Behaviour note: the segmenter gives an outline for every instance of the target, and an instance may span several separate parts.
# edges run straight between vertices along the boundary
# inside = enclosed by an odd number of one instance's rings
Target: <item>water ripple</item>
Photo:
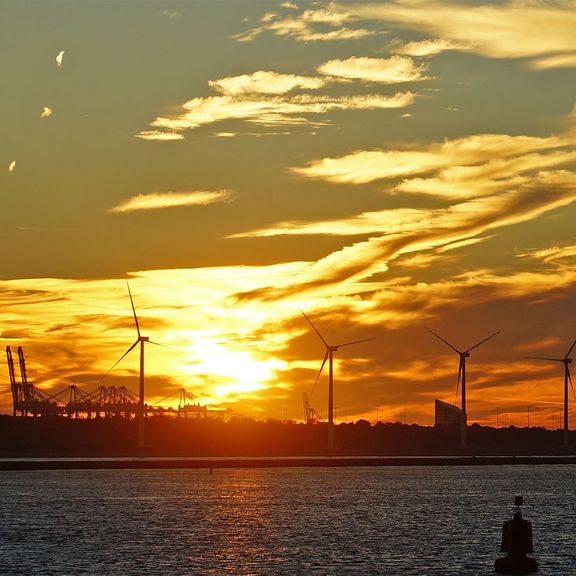
[[[569,511],[575,502],[576,466],[405,467],[368,468],[216,470],[212,476],[205,470],[105,470],[21,472],[1,472],[0,573],[4,575],[59,575],[178,576],[183,575],[299,576],[370,575],[449,576],[493,574],[493,561],[497,556],[502,522],[509,516],[514,494],[525,494],[525,515],[533,521],[535,548],[542,575],[576,575],[576,559],[573,552],[576,542]]]

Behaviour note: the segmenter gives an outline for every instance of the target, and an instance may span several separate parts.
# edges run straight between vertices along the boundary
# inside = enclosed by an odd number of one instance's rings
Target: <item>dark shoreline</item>
[[[356,457],[328,456],[326,457],[222,457],[174,458],[170,457],[142,458],[135,457],[119,458],[58,458],[0,459],[0,471],[49,470],[128,469],[218,469],[310,467],[342,467],[415,466],[474,466],[497,465],[553,465],[576,464],[576,456],[460,456],[448,457],[414,456]]]

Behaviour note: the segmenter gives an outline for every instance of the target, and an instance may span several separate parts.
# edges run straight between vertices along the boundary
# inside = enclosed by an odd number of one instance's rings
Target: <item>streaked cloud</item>
[[[318,40],[333,40],[339,37],[350,39],[355,31],[359,38],[385,32],[388,25],[395,25],[431,36],[425,41],[412,42],[399,54],[428,56],[450,48],[471,52],[491,58],[529,59],[531,67],[538,69],[572,67],[576,65],[576,13],[574,0],[532,0],[528,2],[513,0],[496,3],[447,2],[440,0],[394,0],[386,3],[346,2],[334,2],[316,9],[309,9],[295,15],[274,14],[261,21],[259,26],[236,37],[239,41],[250,41],[265,32],[303,42]],[[331,24],[332,30],[324,33],[315,32],[315,23]],[[369,28],[351,28],[355,23],[371,24]]]
[[[427,57],[435,55],[448,50],[454,50],[458,48],[458,45],[449,41],[441,39],[429,39],[425,40],[408,42],[393,48],[393,50],[396,54],[414,57]]]
[[[159,192],[147,194],[140,194],[125,201],[110,209],[110,212],[117,213],[122,213],[146,210],[153,210],[176,207],[189,206],[202,206],[217,203],[228,202],[232,200],[234,196],[233,192],[229,190],[223,190],[219,191],[204,191],[182,192]]]
[[[57,55],[55,59],[56,62],[58,67],[63,67],[63,60],[65,52],[66,51],[60,51]]]
[[[361,184],[381,180],[392,180],[387,193],[407,195],[417,193],[442,201],[439,206],[386,208],[335,219],[279,222],[273,225],[235,234],[235,237],[263,237],[297,235],[370,236],[365,240],[355,242],[320,259],[301,278],[297,291],[313,292],[350,283],[355,286],[388,269],[390,262],[403,255],[434,251],[439,254],[486,240],[488,232],[537,218],[546,213],[572,203],[576,200],[576,173],[566,169],[575,165],[576,159],[571,132],[559,136],[539,137],[480,134],[432,144],[406,146],[402,149],[383,151],[357,151],[339,158],[327,158],[312,162],[307,167],[294,169],[294,173],[305,178],[317,178],[337,184]],[[266,296],[264,290],[247,298],[282,298],[288,295],[271,287]]]
[[[169,141],[180,140],[184,139],[184,136],[178,132],[166,131],[148,130],[150,131],[142,131],[134,136],[144,140],[159,141]]]
[[[543,249],[535,250],[519,254],[518,257],[529,257],[549,263],[554,262],[560,262],[572,259],[576,257],[576,245],[570,244],[565,245],[554,245]]]
[[[343,96],[299,95],[280,97],[263,97],[256,98],[248,96],[237,98],[226,96],[204,97],[195,98],[183,104],[181,112],[169,117],[158,117],[151,123],[154,128],[175,133],[226,120],[243,120],[263,126],[298,125],[320,126],[331,122],[321,117],[330,112],[341,110],[376,110],[405,108],[414,102],[415,96],[412,92],[400,92],[390,96],[376,94]],[[150,133],[144,132],[137,135],[141,137]]]
[[[552,136],[543,138],[524,136],[513,136],[493,134],[486,134],[461,138],[440,143],[436,143],[410,150],[381,150],[359,151],[337,158],[326,158],[311,162],[305,167],[292,169],[295,173],[308,178],[317,178],[332,182],[360,184],[382,179],[392,179],[443,170],[450,170],[447,177],[461,175],[469,169],[477,176],[479,171],[505,173],[512,159],[516,158],[520,164],[524,163],[525,170],[551,164],[555,165],[573,161],[574,157],[571,151],[551,157],[527,156],[534,152],[543,152],[550,153],[556,149],[568,146],[571,142],[564,138]],[[403,184],[407,191],[411,191],[409,185]],[[434,191],[434,195],[441,195],[438,191]]]
[[[544,154],[529,154],[512,158],[490,160],[480,165],[464,166],[455,166],[441,170],[436,177],[407,179],[403,181],[394,188],[394,192],[400,193],[423,194],[440,198],[453,199],[491,195],[520,185],[526,182],[530,174],[537,171],[573,165],[576,160],[576,151],[554,151]]]
[[[41,119],[46,118],[52,115],[53,113],[53,109],[49,108],[51,107],[44,106],[40,116]]]
[[[427,67],[423,65],[416,65],[412,59],[406,56],[394,56],[387,58],[352,57],[344,60],[340,59],[329,60],[318,67],[318,71],[322,74],[347,79],[378,83],[389,84],[409,82],[419,82],[427,79],[424,73]]]
[[[267,13],[260,19],[259,26],[231,37],[240,42],[251,42],[265,31],[284,38],[288,38],[302,42],[311,42],[357,40],[378,34],[381,32],[362,28],[353,28],[343,25],[353,17],[344,11],[336,11],[328,8],[311,9],[305,10],[299,15],[286,15],[278,13]],[[298,8],[294,6],[287,6],[291,11]]]
[[[454,43],[462,49],[493,58],[529,58],[535,68],[565,66],[570,56],[576,55],[576,14],[574,0],[560,0],[553,2],[542,0],[533,0],[529,2],[511,1],[495,4],[476,4],[445,2],[433,0],[425,0],[416,4],[407,0],[399,0],[383,4],[373,4],[361,3],[356,5],[338,4],[337,12],[344,11],[350,18],[367,19],[396,24],[425,33],[442,40]]]
[[[184,103],[169,115],[160,116],[151,122],[150,129],[139,132],[136,136],[148,140],[175,140],[183,138],[182,132],[213,123],[241,120],[267,128],[275,126],[307,126],[312,127],[332,124],[333,119],[321,118],[332,112],[343,110],[379,110],[405,108],[414,102],[416,95],[409,91],[392,94],[367,94],[358,90],[360,84],[369,83],[391,84],[421,81],[427,79],[424,75],[425,65],[417,65],[410,57],[397,55],[389,58],[372,58],[354,57],[343,60],[335,59],[325,62],[318,67],[321,76],[308,76],[261,70],[248,74],[226,77],[208,81],[209,86],[220,94],[216,96],[196,97]],[[310,91],[316,91],[334,84],[341,85],[344,81],[350,89],[348,95],[333,94],[311,94]],[[223,129],[218,134],[239,134],[238,129],[229,130]]]
[[[545,212],[572,202],[576,197],[576,174],[562,171],[542,172],[522,182],[520,186],[502,187],[497,194],[483,198],[473,198],[465,202],[455,204],[447,208],[398,208],[364,213],[337,220],[325,220],[305,222],[294,221],[278,223],[274,226],[236,234],[230,237],[248,237],[290,235],[332,235],[343,236],[384,234],[384,238],[403,251],[412,245],[411,238],[419,242],[426,237],[431,240],[418,245],[419,249],[433,248],[448,243],[459,242],[472,243],[468,236],[478,234],[495,227],[511,224],[535,217]],[[372,238],[368,243],[375,244],[376,240]]]
[[[538,69],[574,66],[576,53],[576,38],[573,32],[576,27],[576,14],[574,0],[559,0],[552,2],[544,0],[533,0],[526,2],[512,0],[506,2],[477,4],[446,2],[434,0],[425,0],[415,3],[408,0],[397,0],[385,3],[342,3],[330,5],[333,11],[347,16],[348,21],[367,21],[394,24],[418,31],[453,45],[459,49],[479,54],[491,58],[506,58],[529,59],[532,67]]]
[[[216,80],[209,81],[209,85],[224,95],[233,96],[248,94],[283,94],[291,91],[295,89],[310,89],[315,90],[321,88],[326,84],[326,80],[322,78],[301,76],[290,74],[281,74],[270,71],[258,71],[251,74],[247,74],[233,77],[228,77]]]
[[[458,359],[421,328],[426,324],[463,347],[501,328],[498,344],[475,351],[469,367],[470,421],[490,422],[497,397],[512,397],[510,404],[560,401],[563,381],[558,367],[524,365],[521,356],[565,352],[574,337],[575,237],[571,226],[575,212],[576,116],[560,117],[572,107],[569,66],[574,66],[574,40],[561,34],[573,17],[565,0],[417,0],[254,3],[248,11],[230,1],[202,4],[203,24],[224,58],[189,59],[206,53],[206,34],[186,34],[178,18],[183,2],[131,11],[131,28],[100,2],[93,16],[110,23],[105,53],[118,56],[88,65],[81,76],[53,68],[56,96],[38,95],[30,123],[10,114],[5,129],[10,141],[4,166],[17,157],[19,175],[6,173],[5,210],[14,216],[5,230],[7,250],[0,285],[0,337],[26,350],[31,380],[50,393],[74,383],[88,392],[137,337],[124,279],[129,278],[143,333],[171,348],[147,347],[146,394],[151,404],[185,385],[199,401],[255,417],[301,417],[302,390],[310,391],[325,350],[298,310],[304,309],[333,343],[376,336],[377,341],[341,350],[336,367],[338,418],[373,418],[375,404],[389,417],[407,407],[410,422],[432,423],[434,397],[453,402]],[[30,12],[31,19],[12,19],[16,27],[9,40],[12,63],[5,109],[17,110],[31,71],[25,33],[35,23],[39,43],[49,47],[54,35]],[[66,123],[35,132],[43,103],[52,106],[82,94]],[[103,382],[138,389],[138,355],[135,349]],[[85,57],[104,53],[98,35],[86,35],[76,43]],[[231,201],[220,190],[231,177],[243,193],[241,206],[205,203]],[[73,11],[60,22],[59,38],[73,37],[83,19]],[[313,396],[316,408],[326,414],[326,373]],[[90,136],[83,144],[68,131],[76,116],[78,130]],[[228,35],[249,28],[239,39],[261,44],[235,44]],[[78,174],[94,174],[78,195]],[[8,389],[0,397],[2,411],[11,409]],[[126,74],[109,95],[109,80]],[[141,141],[125,138],[130,126]],[[165,266],[181,269],[134,271]]]
[[[510,349],[521,355],[563,342],[563,330],[555,329],[555,337],[542,338],[542,325],[533,326],[534,316],[515,314],[515,329],[505,321],[508,314],[501,314],[500,323],[494,327],[494,306],[521,311],[536,299],[545,312],[559,298],[569,298],[576,276],[572,270],[558,270],[550,283],[550,271],[524,273],[469,269],[468,273],[434,282],[405,280],[401,283],[372,285],[372,292],[356,293],[354,284],[338,295],[331,290],[315,297],[294,293],[293,302],[247,301],[241,304],[230,298],[236,291],[257,290],[271,283],[286,290],[305,273],[312,263],[296,262],[270,266],[229,266],[182,270],[155,270],[128,274],[142,332],[170,348],[150,347],[147,351],[146,399],[151,404],[185,386],[203,405],[230,407],[246,415],[280,416],[288,406],[291,416],[299,418],[302,390],[311,390],[324,350],[301,316],[297,306],[305,307],[324,334],[336,340],[378,336],[378,341],[342,354],[337,363],[339,417],[345,409],[352,420],[367,414],[381,401],[383,418],[391,418],[394,412],[407,407],[412,422],[431,423],[435,396],[453,402],[457,367],[451,352],[432,344],[421,325],[431,325],[450,340],[467,345],[499,328],[503,331],[497,346],[482,349],[468,367],[470,420],[482,422],[497,401],[502,411],[529,397],[532,404],[560,400],[559,379],[554,370],[511,361]],[[0,300],[11,302],[1,310],[3,323],[12,327],[4,336],[12,346],[24,346],[31,379],[49,394],[75,383],[88,392],[99,386],[99,379],[135,339],[135,330],[123,279],[75,280],[36,278],[0,281]],[[138,383],[138,354],[134,353],[126,357],[103,382],[108,385],[124,385],[136,392]],[[319,381],[313,401],[316,408],[325,414],[326,386],[325,376]],[[493,399],[503,388],[514,400]],[[8,393],[0,399],[4,411],[11,407]],[[467,329],[453,332],[465,320]]]

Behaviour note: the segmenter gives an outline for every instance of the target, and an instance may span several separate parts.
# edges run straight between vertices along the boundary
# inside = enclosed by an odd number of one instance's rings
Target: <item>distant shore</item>
[[[6,458],[0,459],[0,471],[114,469],[213,469],[313,467],[343,467],[414,466],[475,466],[498,465],[553,465],[576,464],[576,456],[444,456],[398,456],[350,457],[336,456],[314,457],[197,457],[130,457],[108,458]]]
[[[234,418],[227,421],[211,418],[180,419],[150,418],[145,423],[145,447],[138,448],[137,422],[121,418],[79,419],[54,417],[48,418],[33,418],[0,416],[0,469],[145,468],[291,467],[298,466],[373,466],[456,465],[576,463],[576,431],[570,431],[569,448],[563,448],[563,430],[548,430],[541,428],[515,428],[497,429],[475,425],[468,427],[468,447],[460,449],[459,428],[377,423],[373,425],[364,420],[336,425],[334,431],[335,450],[327,450],[327,431],[324,425]]]

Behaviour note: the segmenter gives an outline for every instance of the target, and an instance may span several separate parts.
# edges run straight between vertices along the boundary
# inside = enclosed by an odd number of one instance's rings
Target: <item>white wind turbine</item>
[[[563,431],[563,447],[568,449],[569,445],[568,409],[568,384],[570,384],[574,395],[574,389],[570,373],[569,364],[573,362],[570,356],[576,344],[576,340],[574,340],[567,353],[563,358],[535,357],[527,357],[534,360],[538,360],[560,362],[564,365],[564,405],[563,418],[564,422]]]
[[[319,371],[315,381],[313,391],[319,379],[327,360],[329,365],[328,392],[328,450],[334,450],[334,403],[333,399],[334,395],[333,358],[334,354],[339,348],[373,340],[373,338],[365,339],[334,345],[329,345],[305,313],[301,310],[302,314],[322,341],[326,348],[326,352]]]
[[[467,413],[466,410],[466,360],[470,355],[471,351],[500,333],[500,331],[498,331],[465,350],[461,351],[456,348],[442,337],[432,330],[426,327],[427,330],[448,346],[460,356],[458,373],[456,395],[458,392],[458,387],[461,381],[461,410],[462,414],[461,433],[461,448],[466,448]]]
[[[133,313],[137,335],[137,339],[100,380],[104,378],[140,343],[140,359],[139,382],[139,397],[137,419],[138,417],[138,447],[143,449],[145,441],[144,426],[145,404],[145,390],[144,367],[144,361],[145,343],[150,343],[159,346],[163,345],[152,341],[148,337],[141,334],[138,320],[132,296],[128,282],[127,286]]]

